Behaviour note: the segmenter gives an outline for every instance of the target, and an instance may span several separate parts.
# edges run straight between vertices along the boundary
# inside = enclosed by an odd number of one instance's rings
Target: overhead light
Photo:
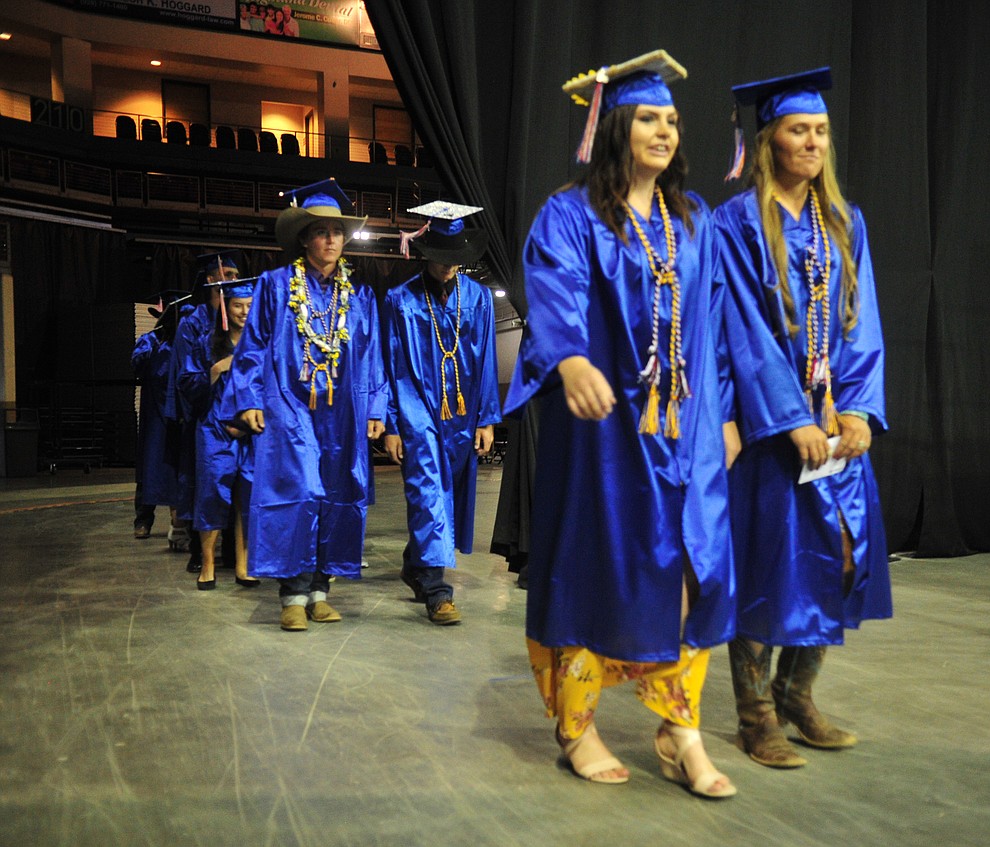
[[[6,41],[12,39],[12,33],[8,32],[0,32],[0,40]]]
[[[150,64],[155,67],[158,67],[162,65],[162,61],[160,60],[154,59],[150,61]]]
[[[494,292],[494,296],[499,298],[507,296],[506,295],[506,291],[503,289],[495,289]]]

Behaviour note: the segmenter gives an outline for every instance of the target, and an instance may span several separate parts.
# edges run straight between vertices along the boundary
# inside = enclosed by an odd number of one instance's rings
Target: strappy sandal
[[[574,758],[582,744],[590,736],[599,737],[595,726],[592,722],[581,735],[574,739],[566,739],[561,736],[559,724],[555,731],[556,739],[575,774],[591,782],[603,784],[623,784],[629,781],[628,773],[624,776],[605,776],[608,771],[626,770],[621,761],[610,755],[600,760],[584,764],[579,767],[575,765]]]
[[[737,790],[727,776],[716,770],[701,773],[692,783],[683,764],[686,753],[693,745],[702,743],[699,730],[664,723],[654,740],[655,750],[660,760],[661,773],[666,780],[683,785],[692,793],[698,796],[710,799],[721,799],[736,796]],[[660,745],[660,738],[666,732],[674,742],[677,749],[676,757],[672,759],[663,752]],[[721,779],[726,783],[720,788],[713,788]]]

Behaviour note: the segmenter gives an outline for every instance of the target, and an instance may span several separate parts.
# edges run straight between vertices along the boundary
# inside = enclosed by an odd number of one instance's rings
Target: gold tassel
[[[452,415],[450,409],[446,393],[444,391],[441,410],[441,419],[444,421],[452,419]]]
[[[830,388],[825,392],[822,408],[822,418],[823,428],[828,436],[838,435],[841,431],[839,425],[838,418],[834,402]]]
[[[641,416],[638,430],[640,434],[654,435],[658,432],[659,426],[659,392],[655,384],[650,387],[647,401],[645,405]]]
[[[317,407],[317,393],[315,383],[315,373],[314,377],[311,383],[311,387],[308,406],[311,411],[315,411]]]
[[[457,397],[457,406],[456,413],[458,416],[462,416],[466,415],[466,408],[464,399],[462,393],[458,390]]]
[[[679,403],[676,399],[672,398],[668,402],[666,415],[665,436],[672,439],[680,439],[679,412]]]
[[[328,383],[327,390],[328,388],[327,397],[327,405],[332,407],[333,403],[333,384],[328,374]]]

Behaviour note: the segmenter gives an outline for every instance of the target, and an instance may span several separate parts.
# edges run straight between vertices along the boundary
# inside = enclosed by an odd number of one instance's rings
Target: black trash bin
[[[39,434],[40,428],[38,420],[22,419],[12,422],[4,422],[4,454],[6,466],[6,474],[8,478],[34,476],[37,472]]]

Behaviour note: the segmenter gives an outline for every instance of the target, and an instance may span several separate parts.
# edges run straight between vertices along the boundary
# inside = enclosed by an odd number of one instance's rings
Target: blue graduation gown
[[[452,290],[444,307],[433,297],[433,306],[445,350],[451,350],[460,331],[457,360],[466,413],[445,421],[441,420],[443,390],[442,357],[427,305],[422,274],[387,292],[382,318],[387,336],[387,368],[390,390],[386,432],[402,437],[404,456],[402,467],[407,505],[410,565],[422,567],[456,567],[454,547],[466,554],[472,553],[477,467],[474,445],[476,429],[501,421],[492,296],[488,289],[463,274],[458,274],[460,293],[460,326],[457,322],[458,295]],[[456,391],[453,364],[446,362],[447,394],[450,410],[456,413]]]
[[[736,408],[744,448],[730,474],[732,524],[739,578],[738,633],[759,642],[777,645],[822,645],[843,643],[843,627],[857,627],[862,619],[891,617],[892,609],[887,552],[877,486],[868,454],[850,461],[840,474],[798,485],[800,459],[787,433],[797,427],[819,422],[820,398],[816,398],[816,416],[809,411],[803,389],[807,339],[804,322],[809,295],[804,268],[805,248],[813,242],[809,202],[797,221],[781,209],[784,236],[790,256],[788,278],[800,330],[792,340],[787,332],[775,266],[764,238],[754,189],[734,197],[715,211],[722,270],[728,289],[725,307],[726,332],[735,380]],[[866,412],[874,434],[886,430],[883,375],[884,353],[872,266],[863,215],[854,206],[851,233],[860,301],[859,319],[849,338],[844,338],[841,323],[841,253],[831,240],[830,317],[829,348],[835,409]],[[851,532],[856,570],[851,594],[843,599],[840,514]]]
[[[380,346],[378,316],[373,292],[351,275],[355,290],[345,322],[351,338],[343,347],[334,384],[333,405],[328,405],[326,375],[318,372],[316,410],[309,410],[310,383],[300,381],[304,344],[296,328],[296,317],[288,305],[292,267],[287,266],[260,275],[246,325],[236,348],[230,374],[231,386],[222,403],[222,419],[229,420],[245,409],[263,409],[266,431],[253,437],[255,455],[254,482],[250,499],[248,544],[251,573],[256,576],[286,578],[314,570],[359,579],[365,528],[370,466],[367,423],[370,418],[384,420],[387,390]],[[313,309],[321,312],[329,308],[332,285],[324,292],[314,277],[308,277]],[[315,360],[322,363],[322,354],[313,347]]]
[[[227,431],[221,416],[224,395],[230,391],[230,371],[222,373],[210,389],[210,401],[205,414],[196,426],[196,459],[194,529],[199,530],[225,530],[230,524],[234,485],[240,480],[241,502],[246,511],[250,499],[251,483],[253,479],[253,436],[246,434],[234,439]],[[204,336],[201,340],[201,356],[208,362],[211,357],[212,337]]]
[[[200,343],[203,337],[211,334],[214,328],[215,312],[210,305],[205,303],[197,306],[182,317],[178,324],[170,363],[165,412],[169,419],[178,422],[178,449],[177,464],[178,482],[177,517],[181,520],[194,521],[195,481],[195,434],[197,421],[207,407],[209,394],[209,378],[200,359]]]
[[[149,505],[174,505],[178,499],[178,483],[175,465],[167,463],[168,424],[164,411],[172,344],[160,339],[160,333],[153,331],[142,335],[136,342],[131,361],[135,374],[141,382],[136,472],[142,503]]]
[[[700,648],[715,645],[733,637],[735,603],[719,389],[713,338],[717,321],[712,285],[715,257],[710,213],[697,195],[693,238],[678,218],[672,220],[677,245],[676,268],[681,287],[683,352],[693,396],[681,403],[681,439],[671,440],[662,435],[669,392],[668,348],[672,289],[663,287],[660,307],[663,378],[659,435],[641,435],[637,428],[647,392],[637,380],[651,337],[654,279],[638,236],[627,221],[628,246],[620,242],[588,204],[584,189],[573,188],[550,197],[535,219],[523,252],[529,315],[505,408],[513,411],[540,393],[542,400],[529,561],[526,635],[546,646],[582,645],[606,657],[629,661],[674,661],[679,658],[681,590],[686,554],[698,579],[699,592],[686,624],[683,641]],[[612,414],[602,422],[577,420],[567,409],[556,367],[564,357],[583,355],[602,371],[618,399]],[[656,210],[650,221],[639,221],[660,256],[666,256],[662,222]]]

